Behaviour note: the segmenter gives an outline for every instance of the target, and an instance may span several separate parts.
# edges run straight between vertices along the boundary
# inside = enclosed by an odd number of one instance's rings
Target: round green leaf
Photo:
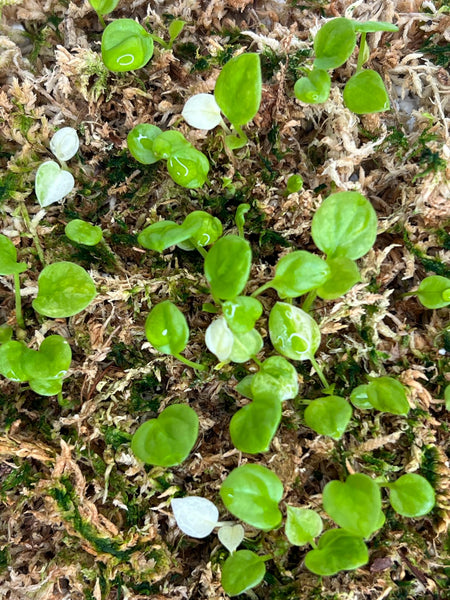
[[[255,454],[268,451],[272,440],[278,428],[281,418],[281,404],[277,398],[269,399],[255,401],[239,410],[232,418],[230,424],[230,432],[232,443],[239,450],[251,454]]]
[[[251,384],[253,380],[254,375],[249,375],[245,377],[236,385],[236,387],[235,388],[237,392],[246,397],[250,399],[254,399],[253,398],[251,387]]]
[[[215,217],[204,211],[192,211],[185,219],[181,227],[189,233],[189,238],[188,242],[189,247],[184,249],[195,248],[195,244],[202,247],[214,244],[222,234],[223,230],[222,223]],[[181,242],[179,246],[184,248],[185,242]]]
[[[357,282],[361,281],[360,272],[355,262],[349,258],[340,256],[342,257],[328,258],[326,262],[330,270],[330,275],[326,281],[317,289],[318,296],[324,299],[335,299],[347,293]]]
[[[345,63],[352,53],[356,44],[356,36],[353,22],[345,18],[336,18],[323,25],[314,38],[314,49],[316,58],[314,62],[314,68],[328,70],[336,68]]]
[[[277,476],[267,468],[261,465],[245,464],[233,470],[221,485],[220,492],[221,497],[227,509],[240,520],[262,530],[270,530],[278,527],[281,522],[282,516],[278,506],[283,494],[283,485]]]
[[[275,276],[270,284],[278,293],[281,298],[291,298],[299,296],[319,287],[326,282],[330,275],[330,270],[326,262],[318,256],[306,251],[294,251],[281,258],[276,265]]]
[[[170,301],[166,300],[153,307],[146,319],[145,326],[146,337],[153,347],[165,354],[174,355],[178,354],[184,350],[187,344],[189,335],[189,330],[187,322],[182,312]]]
[[[296,397],[298,393],[298,377],[297,372],[293,365],[284,358],[280,356],[271,356],[262,363],[260,370],[256,374],[252,376],[251,385],[251,396],[254,400],[269,398],[273,398],[281,402],[288,399],[292,399]]]
[[[23,358],[24,366],[29,380],[37,379],[41,380],[62,379],[71,365],[72,354],[70,346],[67,341],[61,335],[53,335],[44,339],[41,344],[38,351],[32,350],[28,350]]]
[[[367,387],[367,398],[371,405],[378,410],[384,412],[401,415],[407,415],[410,408],[406,395],[405,387],[398,381],[390,377],[380,377],[370,382]]]
[[[206,156],[201,152],[189,145],[167,159],[167,169],[174,182],[183,187],[191,189],[201,187],[206,182],[209,169],[209,162]]]
[[[320,69],[313,69],[308,75],[297,80],[294,86],[294,93],[297,99],[308,104],[317,104],[326,102],[329,96],[331,85],[331,78],[327,71]]]
[[[209,251],[205,259],[204,266],[205,275],[214,296],[226,300],[232,300],[242,292],[247,282],[250,271],[252,255],[250,245],[247,241],[240,237],[235,235],[229,235],[218,240]]]
[[[446,277],[436,275],[427,277],[421,282],[416,293],[422,305],[427,308],[434,309],[442,308],[448,306],[450,303],[450,279]]]
[[[252,53],[245,53],[231,59],[224,66],[215,84],[214,96],[219,107],[232,124],[240,126],[248,123],[258,112],[261,100],[262,83],[260,59],[258,54]]]
[[[161,252],[170,247],[189,239],[190,233],[188,229],[181,226],[170,220],[163,220],[152,224],[145,228],[138,236],[138,241],[144,248]]]
[[[331,258],[344,257],[355,260],[366,254],[371,248],[375,242],[377,230],[377,216],[370,202],[363,196],[357,192],[338,192],[327,197],[316,212],[312,220],[311,233],[316,246]]]
[[[317,549],[308,552],[305,558],[305,564],[308,569],[317,575],[326,576],[334,575],[340,571],[345,570],[353,570],[367,563],[369,559],[368,550],[362,538],[342,529],[333,529],[325,532],[319,540]]]
[[[38,279],[38,294],[32,305],[37,312],[47,317],[58,318],[70,317],[84,310],[96,296],[95,284],[89,274],[80,266],[74,263],[64,261],[45,266]]]
[[[221,581],[223,589],[228,595],[233,596],[241,594],[250,589],[258,585],[263,579],[266,571],[264,559],[253,552],[248,550],[239,550],[228,557],[222,567],[222,576]]]
[[[312,317],[304,311],[287,303],[277,302],[271,310],[269,318],[269,332],[272,343],[277,352],[285,356],[294,360],[307,360],[314,355],[320,344],[321,337],[319,327]]]
[[[0,234],[0,275],[9,275],[23,272],[27,269],[27,265],[24,263],[17,263],[17,251],[14,245],[9,238],[2,234]]]
[[[381,495],[379,486],[367,475],[358,473],[348,476],[345,482],[335,481],[328,482],[323,491],[323,505],[325,510],[338,525],[352,534],[366,538],[370,536],[378,527],[381,508]]]
[[[336,396],[327,396],[313,401],[308,405],[305,411],[304,416],[306,424],[312,429],[321,435],[325,435],[337,440],[341,438],[352,416],[352,410],[350,405],[344,398]]]
[[[355,407],[360,409],[367,410],[373,408],[371,404],[368,399],[368,385],[360,385],[353,389],[350,396],[350,400]]]
[[[433,508],[435,504],[435,493],[433,488],[429,482],[423,477],[414,473],[407,473],[388,486],[390,490],[390,502],[395,511],[404,516],[413,518],[422,516],[428,514]]]
[[[22,342],[11,340],[0,346],[0,373],[5,377],[16,382],[24,382],[28,380],[28,374],[25,369],[25,364],[23,358],[25,354],[29,351],[25,344]]]
[[[289,194],[296,193],[300,191],[303,187],[304,181],[303,183],[303,178],[299,175],[293,174],[288,177],[286,188],[288,193]]]
[[[233,299],[227,301],[222,304],[222,308],[224,316],[231,330],[237,334],[243,334],[249,332],[254,326],[256,322],[261,316],[263,309],[262,304],[255,298],[244,296],[238,296]]]
[[[294,545],[301,546],[310,543],[318,536],[320,535],[323,529],[323,523],[320,515],[313,510],[296,507],[287,505],[287,516],[285,528],[286,535],[290,543]]]
[[[383,81],[380,75],[375,71],[370,69],[366,69],[352,76],[346,83],[343,93],[344,102],[348,109],[357,114],[365,114],[381,112],[389,110],[390,106],[389,98]]]
[[[102,36],[101,47],[102,58],[105,65],[111,72],[122,72],[136,70],[145,66],[149,61],[153,54],[153,40],[150,34],[140,25],[135,21],[131,19],[117,19],[108,25],[105,29]]]
[[[102,240],[103,236],[102,230],[99,226],[95,226],[90,223],[77,219],[75,219],[66,224],[65,231],[66,236],[71,240],[84,245],[93,246],[97,244]]]
[[[133,436],[131,443],[131,448],[136,457],[145,463],[159,466],[168,467],[180,464],[186,459],[196,442],[198,435],[199,422],[196,412],[187,405],[177,404],[165,408],[156,419],[152,419],[142,424]]]
[[[159,127],[149,124],[143,123],[136,126],[128,133],[127,140],[127,147],[134,158],[139,162],[143,164],[152,164],[161,159],[153,153],[153,142],[163,132]]]
[[[263,346],[263,341],[261,336],[257,330],[253,329],[243,334],[233,334],[233,342],[228,359],[232,362],[241,363],[247,362],[261,350]]]

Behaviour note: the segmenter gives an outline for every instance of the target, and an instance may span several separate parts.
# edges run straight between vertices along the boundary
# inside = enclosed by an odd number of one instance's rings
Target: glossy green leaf
[[[372,21],[360,22],[353,20],[353,24],[356,32],[363,32],[368,33],[384,31],[389,32],[394,32],[398,31],[398,27],[391,23],[380,21]]]
[[[75,183],[73,176],[70,172],[62,169],[59,164],[54,161],[46,161],[40,165],[36,172],[35,183],[35,192],[40,206],[44,208],[54,203],[59,201],[69,194],[73,190]]]
[[[207,254],[204,265],[205,276],[211,288],[213,295],[221,299],[228,300],[232,300],[242,292],[247,282],[250,271],[252,255],[250,244],[242,238],[235,235],[230,235],[221,238],[214,244]]]
[[[450,384],[446,386],[444,392],[444,397],[446,410],[450,410]]]
[[[283,517],[278,507],[283,494],[283,486],[278,477],[270,470],[262,465],[250,464],[245,464],[233,470],[223,482],[220,489],[220,495],[226,507],[234,516],[248,524],[263,530],[270,530],[278,527]]]
[[[294,93],[297,99],[308,104],[317,104],[326,102],[330,94],[331,82],[331,78],[327,71],[314,68],[308,75],[297,80],[294,86]]]
[[[67,341],[61,335],[51,335],[43,340],[38,351],[28,349],[24,355],[22,360],[29,380],[41,380],[62,379],[66,374],[71,364],[72,354],[70,346]]]
[[[312,220],[311,233],[316,246],[331,258],[344,257],[355,260],[366,254],[371,248],[375,242],[377,230],[377,216],[370,202],[363,196],[357,192],[338,192],[327,197],[316,212]]]
[[[266,398],[263,400],[254,401],[240,409],[232,418],[230,424],[230,434],[233,445],[240,451],[251,454],[255,454],[268,451],[272,440],[278,428],[281,418],[281,404],[277,398]]]
[[[167,169],[174,182],[183,187],[191,189],[202,187],[206,181],[209,170],[209,162],[206,156],[201,152],[189,145],[181,150],[177,150],[177,152],[167,159]]]
[[[262,82],[260,60],[259,55],[254,53],[244,53],[229,60],[224,66],[216,82],[214,93],[215,98],[221,110],[231,123],[238,126],[248,123],[258,112],[261,100]]]
[[[271,341],[275,349],[284,356],[293,360],[307,360],[314,355],[320,344],[321,337],[319,327],[312,317],[307,313],[299,308],[287,303],[277,302],[271,310],[269,318],[269,332]]]
[[[192,146],[180,131],[169,130],[161,133],[153,139],[152,152],[160,159],[168,159],[173,156],[174,156],[188,148],[192,147]]]
[[[231,348],[231,352],[229,356],[229,360],[236,363],[244,363],[260,352],[263,346],[263,341],[261,336],[257,330],[253,329],[245,333],[237,334],[233,334],[233,343]]]
[[[284,358],[280,356],[273,356],[266,359],[262,364],[259,371],[252,377],[251,384],[251,396],[256,400],[260,399],[273,398],[280,402],[288,399],[292,399],[296,397],[298,393],[298,377],[297,372],[293,365]]]
[[[24,382],[28,380],[28,374],[25,370],[23,358],[28,349],[24,343],[14,340],[10,340],[0,346],[0,373],[5,377],[16,382]]]
[[[222,567],[221,583],[224,590],[229,596],[235,596],[243,593],[259,584],[263,579],[266,571],[264,559],[253,552],[248,550],[240,550],[228,556]]]
[[[145,66],[149,61],[153,54],[153,40],[151,36],[142,26],[132,19],[117,19],[108,25],[105,29],[102,36],[101,47],[102,58],[105,65],[111,72],[121,72],[137,70]]]
[[[103,234],[101,228],[79,219],[75,219],[66,224],[65,233],[69,239],[78,243],[90,246],[94,246],[100,242],[103,238]]]
[[[96,296],[95,284],[89,274],[80,266],[74,263],[64,261],[45,266],[38,279],[38,294],[32,305],[37,312],[45,316],[53,318],[61,318],[73,316],[86,308]]]
[[[287,516],[285,528],[286,535],[290,543],[294,545],[301,546],[312,542],[318,536],[322,533],[323,527],[323,523],[320,515],[313,510],[291,506],[287,505]]]
[[[354,75],[347,81],[343,93],[344,103],[348,109],[357,114],[365,114],[381,112],[389,110],[390,106],[389,98],[383,81],[381,77],[376,71],[370,69],[366,69]]]
[[[2,234],[0,234],[0,275],[9,275],[23,272],[29,267],[24,263],[17,263],[17,251],[14,245],[9,238]]]
[[[343,529],[333,529],[325,532],[319,540],[317,548],[307,553],[305,557],[305,565],[309,570],[318,575],[325,576],[329,576],[334,575],[343,570],[352,570],[366,564],[369,559],[368,550],[362,538],[354,535]]]
[[[127,140],[127,146],[131,154],[137,161],[143,164],[153,164],[161,159],[153,153],[153,142],[159,135],[163,133],[161,129],[154,125],[144,123],[136,126],[128,133]]]
[[[45,379],[41,379],[30,379],[28,383],[31,389],[36,393],[45,396],[50,396],[57,395],[61,392],[63,383],[61,378]]]
[[[234,333],[239,334],[246,333],[252,329],[262,313],[263,309],[262,304],[255,298],[244,296],[239,296],[227,301],[222,304],[223,314],[230,328]]]
[[[96,12],[102,15],[110,14],[117,6],[120,0],[89,0],[89,2]]]
[[[182,312],[170,301],[166,300],[154,306],[146,318],[145,327],[146,337],[153,347],[165,354],[174,355],[178,354],[184,350],[187,344],[189,335],[189,330],[187,322]]]
[[[304,416],[306,424],[317,433],[328,436],[336,440],[340,439],[345,431],[352,416],[352,410],[350,405],[344,398],[336,396],[327,396],[313,401],[308,405],[305,411]]]
[[[381,493],[378,484],[368,476],[360,473],[356,473],[348,476],[345,482],[335,481],[328,482],[323,491],[323,505],[325,510],[338,525],[352,534],[366,538],[370,536],[377,528],[379,521],[379,515],[381,511]]]
[[[314,49],[316,58],[314,62],[314,68],[328,70],[336,68],[345,63],[352,53],[356,44],[356,36],[353,22],[345,18],[336,18],[323,25],[314,38]]]
[[[434,275],[425,278],[420,284],[416,293],[422,305],[427,308],[434,309],[442,308],[450,305],[450,279],[442,276]]]
[[[429,513],[433,508],[435,504],[435,493],[430,483],[423,477],[414,473],[407,473],[388,485],[390,492],[390,502],[395,511],[404,516],[413,518],[420,517]]]
[[[324,299],[335,299],[345,294],[357,283],[361,280],[359,269],[355,262],[349,258],[340,256],[335,258],[328,258],[326,262],[330,270],[330,274],[328,278],[317,290],[318,296]]]
[[[192,232],[187,227],[183,227],[170,220],[164,220],[152,224],[145,228],[138,236],[139,243],[145,248],[161,252],[170,247],[189,239]]]
[[[253,399],[253,393],[251,387],[254,375],[248,375],[242,379],[236,386],[235,388],[237,392],[246,397],[250,399]]]
[[[214,244],[222,234],[223,230],[222,223],[215,217],[204,211],[192,211],[185,219],[181,227],[189,233],[189,240],[178,244],[181,248],[188,249],[193,248],[197,245],[202,247]]]
[[[364,385],[360,385],[353,389],[350,396],[350,400],[355,407],[361,409],[365,410],[372,409],[372,405],[369,401],[368,396],[368,384]]]
[[[199,421],[197,415],[193,409],[183,403],[166,407],[156,419],[151,419],[140,426],[132,438],[131,448],[136,457],[147,464],[169,467],[182,463],[188,456],[195,444],[198,436]]]
[[[276,265],[275,276],[270,284],[278,293],[281,298],[291,298],[299,296],[319,287],[326,282],[330,275],[330,270],[326,262],[316,255],[306,251],[294,251],[281,258]]]
[[[393,378],[389,377],[380,377],[370,382],[367,387],[367,398],[371,405],[378,410],[384,412],[401,415],[407,415],[410,408],[406,395],[405,387],[400,382]]]

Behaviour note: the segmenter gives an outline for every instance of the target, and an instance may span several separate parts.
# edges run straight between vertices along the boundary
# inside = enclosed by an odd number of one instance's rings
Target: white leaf
[[[227,323],[224,317],[219,317],[212,322],[208,327],[205,333],[205,342],[208,349],[222,362],[227,360],[231,354],[233,348],[234,338],[233,334],[229,328]]]
[[[45,207],[62,199],[71,192],[75,184],[72,174],[67,171],[61,169],[59,165],[54,161],[48,161],[41,164],[36,172],[35,183],[35,190],[38,201],[41,206]]]
[[[183,498],[174,498],[171,502],[173,513],[178,526],[186,535],[197,538],[203,538],[209,535],[217,525],[219,514],[217,507],[208,499],[196,496],[191,496]]]
[[[71,127],[64,127],[56,132],[50,142],[50,148],[53,154],[61,161],[67,161],[75,155],[79,148],[79,139],[76,130]]]
[[[182,115],[189,125],[199,129],[210,130],[216,127],[222,120],[220,109],[213,95],[211,94],[201,93],[195,95],[188,99],[182,111]]]
[[[218,531],[218,537],[220,541],[227,549],[231,553],[233,553],[241,543],[244,538],[244,529],[242,525],[238,524],[234,524],[232,525],[223,525]]]

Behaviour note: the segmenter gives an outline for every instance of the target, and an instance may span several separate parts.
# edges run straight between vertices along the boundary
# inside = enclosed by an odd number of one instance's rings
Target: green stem
[[[251,297],[255,297],[257,296],[267,289],[271,287],[271,283],[270,281],[257,288],[251,295]]]
[[[222,118],[220,122],[219,121],[219,126],[224,130],[227,135],[231,134],[231,131]]]
[[[301,307],[303,311],[309,313],[314,302],[317,296],[317,290],[312,290],[307,294],[306,298],[303,303],[302,307]]]
[[[97,11],[98,18],[103,28],[106,28],[106,24],[102,14],[101,14],[98,12]]]
[[[25,329],[25,325],[22,312],[21,300],[20,289],[20,278],[18,273],[14,273],[14,277],[15,299],[16,321],[20,328]]]
[[[257,359],[256,356],[253,356],[251,357],[254,362],[261,368],[262,366],[262,362]]]
[[[44,253],[39,241],[39,239],[37,235],[36,230],[32,224],[26,206],[22,202],[21,207],[22,216],[29,231],[33,239],[37,252],[40,261],[45,267],[45,262]]]
[[[321,368],[317,362],[314,356],[309,356],[310,360],[320,379],[324,387],[328,389],[329,385]]]
[[[185,364],[195,369],[200,370],[205,370],[206,367],[204,365],[197,363],[191,361],[179,354],[174,354],[173,356]]]
[[[197,250],[201,255],[205,260],[207,256],[207,251],[201,246],[197,244],[194,244]]]
[[[359,49],[357,65],[356,70],[356,74],[360,72],[365,61],[364,60],[366,48],[366,32],[362,32],[361,35],[360,47]]]

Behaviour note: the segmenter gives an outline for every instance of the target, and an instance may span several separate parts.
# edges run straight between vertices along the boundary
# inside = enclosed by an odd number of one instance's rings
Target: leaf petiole
[[[15,298],[16,320],[20,328],[25,329],[25,325],[22,312],[21,300],[20,289],[20,278],[18,273],[14,273],[14,278]]]
[[[327,388],[329,387],[329,384],[326,379],[322,369],[321,368],[313,355],[312,354],[309,358],[321,381],[324,387]]]
[[[203,365],[198,363],[196,363],[187,359],[180,354],[176,353],[178,354],[173,354],[173,356],[188,366],[198,370],[204,370],[207,368]]]

